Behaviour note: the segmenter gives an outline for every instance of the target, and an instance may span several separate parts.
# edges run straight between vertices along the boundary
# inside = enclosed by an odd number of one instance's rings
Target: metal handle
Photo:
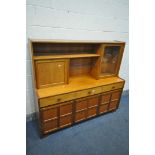
[[[92,90],[92,93],[96,92],[94,91],[96,90]]]
[[[91,94],[91,91],[89,91],[88,94]]]
[[[61,67],[63,65],[59,64],[58,63],[58,67]]]
[[[61,100],[61,98],[59,98],[58,97],[57,102],[60,102]]]

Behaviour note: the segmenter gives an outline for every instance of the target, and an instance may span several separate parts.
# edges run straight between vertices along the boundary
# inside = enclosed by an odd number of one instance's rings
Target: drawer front
[[[97,88],[93,88],[85,90],[79,91],[76,93],[76,97],[79,98],[93,95],[98,94],[102,92],[102,87],[95,87]]]
[[[120,83],[111,84],[111,85],[102,86],[102,92],[110,91],[118,89],[123,88],[124,84],[124,82],[120,82]]]
[[[51,97],[45,98],[40,99],[40,107],[43,107],[51,105],[58,103],[64,102],[67,101],[72,100],[76,98],[76,93],[67,93],[69,94],[64,94]]]

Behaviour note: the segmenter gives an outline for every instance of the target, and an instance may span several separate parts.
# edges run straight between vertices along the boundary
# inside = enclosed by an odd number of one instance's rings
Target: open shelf
[[[97,54],[67,54],[65,55],[54,55],[40,56],[33,56],[33,59],[36,60],[40,60],[53,59],[57,59],[72,58],[81,58],[94,57],[98,57],[101,55]]]

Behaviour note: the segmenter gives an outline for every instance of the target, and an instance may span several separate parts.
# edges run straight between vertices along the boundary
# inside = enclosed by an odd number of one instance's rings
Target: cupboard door
[[[111,101],[109,106],[109,110],[115,110],[116,109],[118,105],[118,101]]]
[[[99,102],[99,95],[94,95],[96,96],[87,97],[80,99],[76,100],[75,111],[75,122],[78,122],[86,119],[97,115],[97,109]]]
[[[106,93],[108,94],[102,94],[101,97],[101,104],[106,104],[110,102],[111,93]]]
[[[59,125],[60,123],[60,128],[71,125],[72,123],[72,115],[68,115],[60,117],[60,122]]]
[[[75,122],[78,122],[86,119],[87,117],[87,110],[83,110],[81,111],[76,113],[75,116]]]
[[[45,134],[58,129],[58,119],[53,119],[55,120],[52,120],[42,124],[43,133]]]
[[[87,118],[89,118],[93,117],[97,115],[97,107],[92,107],[94,108],[89,108],[87,114]]]
[[[42,121],[42,122],[46,122],[46,121],[58,118],[58,106],[49,106],[51,107],[44,108],[40,110]]]
[[[111,100],[119,100],[119,99],[121,95],[121,91],[115,91],[117,92],[113,92],[112,95]]]
[[[59,124],[60,128],[71,125],[73,121],[73,102],[71,101],[69,102],[65,102],[67,103],[60,104],[60,120]]]
[[[63,84],[67,83],[68,79],[68,73],[67,75],[68,69],[68,59],[61,59],[59,60],[50,60],[36,61],[35,66],[36,64],[36,77],[37,87],[40,88],[48,87],[54,85]]]
[[[97,96],[99,95],[88,98],[88,108],[95,107],[97,107],[99,102],[99,96]]]
[[[99,110],[99,114],[100,114],[104,113],[108,111],[108,108],[109,104],[102,104],[104,105],[100,105]]]
[[[60,104],[60,116],[62,116],[72,114],[72,103],[74,102],[68,102],[64,104]]]
[[[111,97],[110,105],[109,106],[109,110],[113,110],[117,109],[121,95],[122,91],[120,90],[112,92]]]
[[[83,100],[78,100],[76,101],[75,112],[82,111],[82,110],[86,110],[87,108],[87,100],[85,99],[81,99]]]
[[[101,77],[112,76],[117,75],[118,73],[121,62],[122,57],[124,49],[124,44],[118,44],[114,43],[116,44],[105,44],[103,47],[103,51],[101,53],[101,58],[100,75]]]

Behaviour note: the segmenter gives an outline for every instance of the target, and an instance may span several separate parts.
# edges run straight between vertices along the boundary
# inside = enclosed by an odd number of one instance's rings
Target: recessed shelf
[[[34,61],[35,60],[39,60],[52,59],[57,59],[72,58],[78,58],[93,57],[98,57],[101,55],[97,54],[67,54],[65,55],[55,55],[41,56],[33,56]]]

